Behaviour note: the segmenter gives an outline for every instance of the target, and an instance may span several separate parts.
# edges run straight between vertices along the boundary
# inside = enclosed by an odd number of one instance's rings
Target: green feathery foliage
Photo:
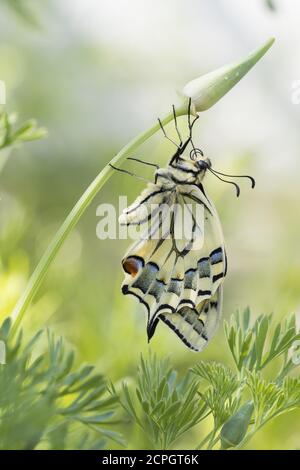
[[[125,381],[122,385],[122,390],[119,396],[120,403],[129,416],[143,431],[150,448],[161,449],[169,449],[176,440],[206,417],[207,413],[207,405],[197,394],[197,381],[188,373],[182,381],[177,378],[177,373],[170,365],[168,360],[158,360],[155,355],[150,355],[148,360],[141,358],[136,381],[135,394]],[[111,389],[112,396],[118,394],[112,384]]]
[[[30,141],[37,140],[43,138],[47,135],[47,130],[42,127],[37,127],[36,121],[32,119],[27,121],[20,126],[16,128],[15,125],[18,117],[14,113],[9,115],[6,111],[0,111],[0,152],[5,149],[10,148],[17,146],[22,143]]]
[[[272,316],[259,316],[255,322],[251,322],[250,310],[246,309],[243,313],[233,315],[230,322],[225,322],[225,333],[236,370],[224,364],[201,361],[188,372],[183,379],[178,380],[176,371],[171,367],[168,360],[159,360],[151,354],[148,360],[141,358],[135,383],[130,385],[124,382],[118,394],[114,385],[110,389],[112,396],[119,395],[119,402],[134,424],[142,429],[150,447],[165,449],[171,448],[176,440],[210,415],[213,425],[197,448],[213,449],[218,448],[242,447],[268,422],[283,413],[300,407],[300,378],[289,376],[297,367],[300,362],[297,347],[300,335],[296,327],[294,315],[272,328]],[[263,373],[268,368],[268,375]]]
[[[46,350],[42,342],[45,332],[40,331],[29,341],[24,344],[21,331],[15,341],[10,338],[11,324],[10,319],[6,319],[0,329],[0,336],[1,346],[5,345],[5,357],[0,366],[0,449],[92,449],[101,449],[106,445],[107,439],[112,440],[124,445],[121,435],[110,428],[120,422],[115,418],[116,413],[117,397],[107,392],[107,386],[105,378],[101,375],[93,373],[93,366],[85,365],[78,369],[74,368],[74,353],[66,350],[63,339],[56,339],[52,333],[47,332],[48,346]],[[2,355],[4,350],[2,346]]]
[[[34,10],[34,5],[26,0],[27,1],[21,0],[2,0],[2,2],[26,25],[32,28],[39,28],[40,24],[38,19]]]

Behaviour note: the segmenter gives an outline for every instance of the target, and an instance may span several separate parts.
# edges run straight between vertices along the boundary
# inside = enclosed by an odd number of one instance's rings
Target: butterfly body
[[[147,332],[149,341],[153,335],[159,322],[163,323],[173,330],[183,343],[192,350],[199,351],[205,347],[217,328],[221,312],[222,296],[222,283],[227,271],[227,263],[223,235],[216,209],[205,193],[202,183],[207,169],[212,165],[208,158],[193,159],[184,157],[184,151],[190,140],[189,138],[177,151],[166,168],[157,168],[154,183],[150,183],[130,207],[124,210],[119,219],[121,225],[137,225],[145,229],[139,240],[133,243],[122,261],[125,277],[122,287],[122,293],[133,295],[145,306],[147,313]],[[183,219],[181,212],[186,212],[187,218]]]

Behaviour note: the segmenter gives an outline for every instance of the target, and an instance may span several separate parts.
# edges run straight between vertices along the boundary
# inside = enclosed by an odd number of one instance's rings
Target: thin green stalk
[[[196,448],[196,450],[199,450],[203,448],[206,443],[208,443],[207,446],[206,450],[211,450],[218,441],[220,438],[220,434],[218,434],[219,428],[220,430],[220,426],[216,426],[218,427],[215,427],[207,434]],[[216,436],[217,433],[218,435]]]
[[[214,450],[213,449],[220,439],[220,434],[218,434],[214,439],[211,445],[210,450]]]
[[[216,443],[219,439],[219,434],[216,438],[216,435],[218,431],[219,427],[215,428],[214,428],[212,433],[211,434],[209,442],[207,448],[207,450],[212,450],[212,449]]]
[[[196,450],[201,450],[206,443],[213,437],[215,431],[213,429],[209,434],[204,437],[204,438],[196,448]]]
[[[107,164],[91,183],[80,198],[66,218],[56,233],[43,255],[30,278],[24,292],[18,301],[12,313],[12,318],[14,322],[12,329],[12,336],[16,333],[27,309],[31,303],[51,264],[65,240],[80,219],[84,212],[93,200],[99,191],[115,171]],[[156,124],[140,134],[120,150],[120,152],[109,162],[114,165],[119,165],[143,143],[156,133],[161,128],[157,122]],[[187,114],[187,106],[186,103],[176,110],[177,117]],[[161,122],[165,125],[173,120],[173,113],[169,113]]]
[[[288,407],[284,407],[281,411],[276,413],[276,412],[271,415],[264,420],[263,420],[258,424],[250,431],[236,448],[237,449],[243,448],[253,437],[256,433],[262,429],[268,422],[277,417],[289,411],[292,411],[293,408]],[[296,410],[296,405],[295,408]]]

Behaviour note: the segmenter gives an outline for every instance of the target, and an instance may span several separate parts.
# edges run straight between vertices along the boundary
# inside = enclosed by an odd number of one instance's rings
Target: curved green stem
[[[215,428],[214,428],[212,433],[211,434],[209,442],[207,448],[207,450],[212,450],[213,448],[220,438],[220,437],[219,433],[216,437],[217,432],[218,434],[219,427]]]
[[[65,240],[80,219],[84,212],[93,200],[101,188],[112,175],[114,171],[108,163],[87,188],[66,218],[56,233],[43,255],[30,278],[24,292],[18,301],[12,313],[12,318],[14,322],[12,329],[12,336],[16,333],[26,311],[34,297],[46,274],[51,264]],[[129,154],[130,154],[159,130],[161,126],[157,123],[140,134],[126,145],[120,151],[110,162],[112,165],[121,164]],[[187,105],[186,103],[176,110],[177,117],[187,114]],[[173,113],[170,113],[161,121],[164,125],[173,120]]]

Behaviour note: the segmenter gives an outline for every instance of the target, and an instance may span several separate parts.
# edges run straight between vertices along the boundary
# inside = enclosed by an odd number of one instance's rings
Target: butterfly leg
[[[135,174],[127,170],[116,167],[113,165],[109,163],[109,166],[116,171],[118,171],[141,180],[147,183],[152,183],[152,181]]]
[[[181,147],[183,143],[181,135],[179,129],[177,119],[176,110],[174,105],[172,105],[173,116],[175,128],[179,141],[179,145],[178,145],[171,139],[167,136],[164,128],[160,120],[161,119],[158,119],[160,126],[163,132],[165,137],[173,143],[178,148],[180,148]]]
[[[146,165],[156,167],[154,168],[158,169],[160,168],[158,164],[153,163],[142,160],[136,158],[128,157],[127,160],[135,161]]]
[[[178,149],[181,148],[181,147],[183,143],[181,135],[179,130],[176,112],[176,109],[174,105],[172,105],[173,115],[174,122],[175,128],[179,141],[179,145],[174,141],[170,138],[167,135],[160,119],[158,119],[159,124],[163,133],[165,137],[166,138],[174,144]],[[189,116],[189,120],[190,138],[191,136],[191,131],[193,124],[190,123],[190,114],[191,98],[189,101],[189,108],[188,112]],[[197,118],[194,120],[198,119],[198,115]]]
[[[178,126],[177,119],[176,110],[174,105],[172,105],[174,121],[175,127],[179,140],[179,146],[181,147],[183,143],[182,139]]]
[[[166,132],[160,119],[158,117],[158,121],[161,129],[163,133],[165,138],[175,145],[177,148],[178,149],[181,147],[173,140],[168,136]]]

